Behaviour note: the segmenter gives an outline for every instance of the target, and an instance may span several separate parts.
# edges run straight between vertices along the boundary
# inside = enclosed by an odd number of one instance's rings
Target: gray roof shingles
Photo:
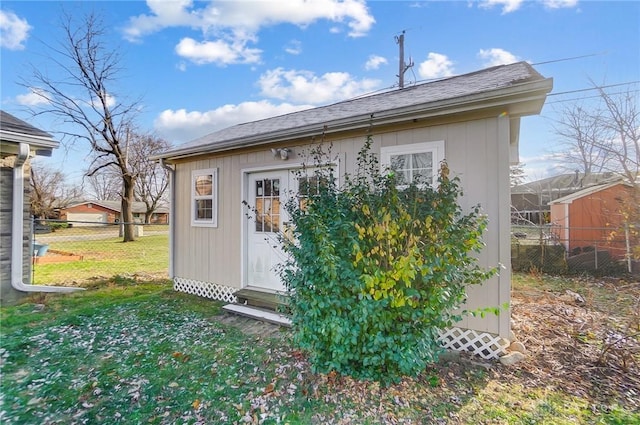
[[[3,130],[27,135],[32,136],[37,136],[41,137],[52,138],[52,135],[44,131],[39,129],[24,121],[19,119],[12,115],[4,111],[0,110],[0,128]]]
[[[256,121],[240,124],[223,129],[193,140],[169,151],[160,156],[167,157],[173,153],[200,147],[204,149],[236,140],[305,127],[311,125],[321,125],[342,120],[347,121],[351,118],[409,107],[475,95],[495,90],[507,88],[522,83],[546,79],[525,61],[512,64],[494,67],[471,73],[436,81],[350,100]]]

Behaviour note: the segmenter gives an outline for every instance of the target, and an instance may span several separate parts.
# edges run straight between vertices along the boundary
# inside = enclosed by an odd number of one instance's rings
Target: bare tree
[[[169,176],[167,170],[162,167],[155,161],[150,160],[150,156],[166,151],[170,146],[169,142],[161,138],[148,134],[144,134],[132,133],[128,149],[128,159],[129,165],[136,175],[135,192],[136,201],[145,203],[145,223],[149,225],[152,214],[161,205],[169,185]]]
[[[606,150],[602,146],[605,134],[605,130],[600,123],[602,111],[596,108],[589,110],[583,105],[577,103],[564,107],[560,112],[560,118],[554,127],[556,134],[561,138],[564,150],[560,153],[564,163],[563,167],[568,171],[579,170],[585,175],[602,172],[610,159]]]
[[[138,102],[121,103],[114,90],[121,71],[119,51],[108,46],[107,41],[111,35],[98,16],[92,11],[76,22],[70,15],[63,13],[61,27],[65,36],[58,47],[47,45],[51,53],[51,64],[56,71],[54,78],[45,73],[47,68],[33,66],[33,83],[23,82],[35,94],[41,97],[46,106],[33,113],[53,116],[64,122],[63,136],[75,142],[87,143],[96,156],[87,173],[89,177],[103,169],[111,167],[117,169],[122,182],[121,199],[122,220],[125,224],[123,233],[125,242],[134,240],[134,231],[132,205],[134,198],[135,176],[127,166],[125,149],[127,130],[131,125]]]
[[[609,158],[607,168],[624,176],[626,182],[638,189],[638,181],[640,169],[640,110],[638,105],[640,98],[637,90],[628,90],[622,94],[612,95],[605,92],[601,87],[597,87],[601,99],[604,105],[605,114],[600,114],[597,124],[605,130],[605,138],[599,141],[598,146]]]
[[[110,170],[104,167],[101,171],[85,178],[88,183],[89,190],[92,197],[97,200],[112,200],[120,198],[121,195],[122,185],[120,181],[120,177],[117,170]]]
[[[640,171],[640,111],[638,104],[640,99],[637,88],[630,88],[623,93],[610,94],[592,81],[593,88],[598,92],[597,101],[587,106],[581,103],[573,103],[561,111],[561,117],[555,127],[555,131],[564,143],[564,148],[561,154],[565,162],[587,174],[606,171],[618,173],[623,176],[627,183],[637,187],[638,175]]]
[[[31,195],[31,213],[34,217],[44,219],[53,217],[56,209],[64,207],[74,199],[82,194],[81,189],[67,187],[65,183],[65,175],[60,171],[42,164],[33,163],[30,171],[31,177],[30,181]]]

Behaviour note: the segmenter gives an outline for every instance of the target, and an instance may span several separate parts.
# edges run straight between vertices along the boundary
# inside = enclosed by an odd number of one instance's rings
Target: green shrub
[[[69,223],[65,222],[48,222],[47,224],[51,229],[54,232],[59,229],[65,229],[69,227]]]
[[[292,316],[296,343],[309,353],[311,363],[316,371],[325,373],[333,371],[359,378],[391,383],[406,375],[416,375],[430,362],[436,360],[441,349],[438,339],[438,330],[450,326],[461,318],[452,311],[464,303],[467,285],[481,283],[495,273],[496,269],[482,270],[468,253],[482,249],[481,237],[487,222],[477,206],[465,216],[457,202],[460,191],[457,178],[449,179],[446,164],[442,164],[437,189],[423,183],[398,190],[394,173],[381,173],[377,158],[370,152],[372,139],[368,138],[359,154],[355,175],[346,175],[344,184],[338,187],[332,168],[322,159],[327,157],[320,147],[314,153],[316,187],[304,203],[297,197],[285,205],[292,223],[292,234],[282,236],[283,247],[289,258],[282,270],[282,276],[290,292]]]

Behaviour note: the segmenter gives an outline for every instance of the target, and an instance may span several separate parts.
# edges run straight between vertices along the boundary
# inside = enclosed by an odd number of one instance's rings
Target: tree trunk
[[[151,224],[151,216],[152,218],[153,211],[146,211],[145,214],[145,224]]]
[[[123,224],[123,242],[129,242],[135,240],[133,212],[132,210],[134,199],[134,179],[129,175],[123,175],[123,193],[121,207],[121,217]]]

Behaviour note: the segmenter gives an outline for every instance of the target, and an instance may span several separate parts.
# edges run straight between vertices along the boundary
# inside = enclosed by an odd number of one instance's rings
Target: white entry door
[[[246,250],[245,273],[247,286],[276,291],[285,291],[286,289],[278,273],[277,266],[284,262],[285,256],[280,247],[278,236],[287,220],[286,212],[284,207],[293,189],[290,185],[290,172],[286,170],[252,173],[248,175],[247,201],[251,210],[245,220],[246,230]]]

